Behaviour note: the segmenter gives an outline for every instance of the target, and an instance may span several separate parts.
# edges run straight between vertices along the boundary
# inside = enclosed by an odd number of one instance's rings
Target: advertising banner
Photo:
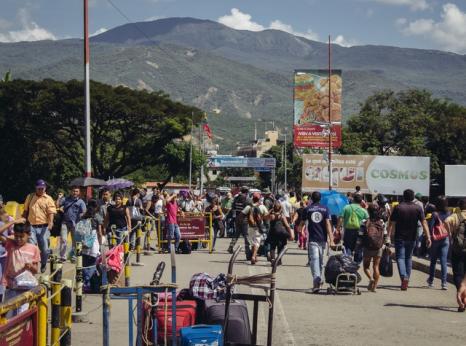
[[[445,165],[445,195],[451,197],[466,197],[466,165]]]
[[[205,234],[206,218],[201,216],[197,217],[187,217],[183,218],[178,216],[178,222],[180,229],[181,239],[194,239],[205,238]]]
[[[332,155],[332,185],[335,190],[342,191],[354,191],[356,186],[360,186],[363,193],[379,193],[393,195],[402,195],[403,191],[408,188],[425,195],[429,195],[430,177],[430,157],[384,156],[359,155]],[[328,168],[328,161],[320,154],[303,155],[302,190],[306,192],[328,188],[329,175]]]
[[[37,307],[34,307],[9,320],[6,324],[0,326],[0,346],[10,346],[14,345],[29,346],[33,346],[37,345]]]
[[[225,168],[229,167],[248,168],[275,168],[276,164],[276,158],[254,158],[246,157],[224,156],[213,156],[208,159],[208,168]]]
[[[342,108],[342,79],[340,70],[333,70],[329,80],[329,70],[303,70],[294,72],[294,143],[295,147],[304,147],[319,148],[328,146],[328,130],[323,127],[312,126],[314,125],[327,125],[331,121],[334,126],[333,132],[341,132]],[[337,148],[341,146],[341,141],[335,140],[334,147]],[[331,111],[329,115],[329,96],[330,100]],[[331,88],[329,93],[329,83]],[[335,139],[339,138],[335,135]]]
[[[324,148],[328,147],[328,129],[324,128],[320,125],[312,125],[308,126],[294,126],[294,139],[295,147],[304,148]],[[342,142],[341,137],[341,125],[332,125],[332,147],[337,148],[341,147]]]

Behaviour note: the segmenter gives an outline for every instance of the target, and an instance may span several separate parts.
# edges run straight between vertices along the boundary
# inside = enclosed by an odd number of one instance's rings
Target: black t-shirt
[[[418,205],[413,202],[402,202],[395,207],[391,216],[391,221],[396,222],[395,229],[395,240],[414,241],[416,240],[418,223],[419,221],[423,221],[425,217],[423,209]]]
[[[126,208],[125,206],[117,207],[113,205],[109,205],[107,209],[107,211],[109,219],[109,226],[114,225],[119,229],[123,228],[127,226],[126,219]]]

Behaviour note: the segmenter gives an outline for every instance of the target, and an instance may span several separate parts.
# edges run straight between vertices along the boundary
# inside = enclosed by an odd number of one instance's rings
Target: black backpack
[[[452,251],[456,252],[457,253],[466,253],[466,240],[465,236],[466,230],[466,219],[462,217],[461,213],[460,215],[458,215],[460,223],[458,228],[452,237]]]

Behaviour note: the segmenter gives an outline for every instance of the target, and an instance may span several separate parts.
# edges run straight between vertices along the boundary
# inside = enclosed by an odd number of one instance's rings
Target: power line
[[[134,25],[137,30],[149,41],[153,43],[153,44],[157,46],[164,51],[156,41],[152,40],[140,27],[137,23],[133,21],[111,0],[107,0],[108,3],[124,18],[125,18],[128,23]]]

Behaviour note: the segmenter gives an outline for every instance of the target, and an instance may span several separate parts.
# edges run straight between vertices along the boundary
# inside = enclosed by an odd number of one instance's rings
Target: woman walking
[[[282,205],[279,200],[274,203],[273,209],[270,212],[268,217],[270,221],[270,231],[269,242],[271,246],[271,254],[272,264],[275,257],[275,249],[278,249],[278,255],[286,245],[288,240],[294,240],[293,232],[284,214],[283,215]],[[277,264],[281,265],[281,261]]]
[[[429,277],[427,281],[428,286],[432,288],[435,275],[436,264],[438,259],[440,260],[441,270],[441,286],[442,290],[447,290],[447,277],[448,273],[447,268],[447,260],[450,244],[449,233],[443,222],[451,215],[448,209],[448,199],[444,196],[439,196],[436,204],[435,205],[437,210],[432,213],[432,217],[429,223],[429,228],[431,233],[432,245],[430,249],[430,266]]]
[[[116,239],[116,244],[110,243],[112,247],[121,243],[122,234],[128,230],[131,230],[131,219],[129,211],[123,203],[123,198],[120,192],[116,192],[113,197],[114,205],[109,205],[107,208],[107,212],[104,223],[104,228],[109,236],[109,239],[111,239],[113,230]],[[115,227],[112,231],[112,226]]]
[[[387,236],[383,219],[382,218],[381,209],[377,204],[373,203],[368,206],[368,211],[369,217],[361,228],[363,255],[363,268],[365,273],[369,280],[368,291],[375,292],[380,278],[380,274],[379,267],[382,254],[384,250],[384,243],[388,242]],[[370,265],[372,261],[372,274],[370,271]]]
[[[222,209],[220,205],[218,197],[215,197],[212,201],[212,203],[206,208],[205,212],[208,213],[212,213],[212,225],[213,229],[214,237],[212,248],[212,251],[215,251],[215,246],[217,237],[217,233],[220,233],[221,238],[224,231],[224,228],[223,221],[224,215]]]

